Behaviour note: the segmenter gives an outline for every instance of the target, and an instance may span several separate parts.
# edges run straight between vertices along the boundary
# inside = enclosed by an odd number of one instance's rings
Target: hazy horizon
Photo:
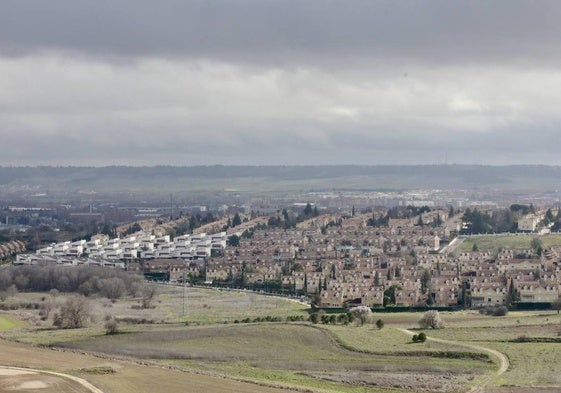
[[[0,160],[2,166],[287,165],[433,165],[444,164],[507,165],[561,165],[558,149],[560,124],[561,76],[558,66],[561,53],[561,26],[555,17],[561,13],[561,3],[554,1],[451,2],[447,1],[322,1],[205,0],[149,2],[145,0],[84,3],[69,0],[33,1],[6,0],[0,4],[0,143],[4,147]]]

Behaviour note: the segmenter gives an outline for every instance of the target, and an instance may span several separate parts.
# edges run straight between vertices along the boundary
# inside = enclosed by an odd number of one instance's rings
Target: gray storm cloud
[[[81,165],[130,164],[319,164],[438,163],[445,162],[499,164],[522,163],[561,164],[556,151],[560,121],[561,73],[558,69],[561,45],[560,3],[556,1],[477,1],[461,2],[439,1],[162,1],[5,1],[0,2],[0,143],[9,147],[0,158],[0,165],[69,164]]]

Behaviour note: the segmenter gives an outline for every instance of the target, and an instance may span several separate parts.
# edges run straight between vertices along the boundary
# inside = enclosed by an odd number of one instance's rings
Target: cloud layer
[[[561,72],[557,66],[561,52],[561,27],[554,19],[561,9],[557,2],[348,1],[167,1],[155,3],[141,0],[82,2],[57,0],[45,1],[3,1],[0,7],[0,140],[5,148],[0,158],[0,165],[219,164],[372,164],[461,163],[494,164],[528,163],[561,164],[556,146],[559,139],[561,88]]]

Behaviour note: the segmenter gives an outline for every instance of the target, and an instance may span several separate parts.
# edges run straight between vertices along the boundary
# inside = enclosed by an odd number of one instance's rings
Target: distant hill
[[[75,192],[117,193],[126,192],[168,193],[178,191],[198,191],[227,190],[262,193],[275,192],[345,190],[377,190],[436,189],[482,189],[486,188],[510,190],[558,190],[561,186],[561,167],[530,165],[502,166],[454,165],[388,166],[224,166],[211,166],[174,167],[170,166],[136,167],[118,166],[96,167],[0,167],[0,192],[14,192],[18,190],[61,192],[69,193]]]

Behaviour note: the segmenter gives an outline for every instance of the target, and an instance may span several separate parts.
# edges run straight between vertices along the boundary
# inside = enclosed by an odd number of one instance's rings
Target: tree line
[[[141,293],[143,288],[143,277],[122,271],[97,267],[85,266],[71,268],[58,266],[12,266],[0,271],[0,292],[5,292],[12,289],[23,292],[47,292],[53,290],[69,293],[78,293],[85,296],[100,295],[115,300],[127,294],[135,296]]]

